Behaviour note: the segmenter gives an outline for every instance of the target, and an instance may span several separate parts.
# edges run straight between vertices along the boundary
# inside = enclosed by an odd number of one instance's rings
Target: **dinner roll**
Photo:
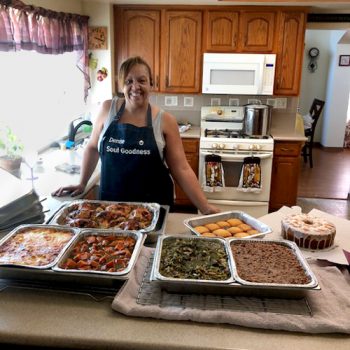
[[[257,230],[253,229],[245,232],[247,232],[247,234],[252,235],[258,234],[260,232]]]
[[[219,225],[220,228],[224,228],[232,226],[226,221],[219,221],[215,223],[218,225]]]
[[[214,233],[214,234],[219,237],[230,237],[232,236],[231,233],[224,229],[218,229],[212,232]]]
[[[237,226],[243,223],[240,219],[235,218],[233,219],[228,219],[227,222],[232,226]]]
[[[228,231],[233,235],[239,232],[243,232],[244,231],[240,228],[236,226],[228,228],[227,227],[227,231]]]
[[[243,231],[247,231],[252,230],[252,227],[250,225],[246,224],[241,224],[237,226],[243,230]]]
[[[207,227],[211,232],[215,230],[220,229],[220,226],[215,223],[209,223],[204,226]]]
[[[203,232],[205,233],[201,234],[201,236],[206,237],[218,237],[212,232]]]
[[[207,232],[209,232],[209,229],[207,227],[203,226],[198,226],[194,227],[194,230],[199,233],[201,234]]]
[[[236,238],[242,238],[247,237],[250,235],[245,232],[240,232],[238,233],[237,233],[233,236]]]

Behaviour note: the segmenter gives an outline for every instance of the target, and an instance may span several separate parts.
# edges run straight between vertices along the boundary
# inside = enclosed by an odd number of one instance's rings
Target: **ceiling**
[[[321,13],[350,13],[350,0],[311,0],[307,1],[297,0],[275,0],[271,1],[261,0],[250,1],[222,0],[82,0],[85,2],[99,2],[115,4],[130,4],[175,5],[232,5],[238,5],[271,6],[306,6],[310,7],[310,12]]]

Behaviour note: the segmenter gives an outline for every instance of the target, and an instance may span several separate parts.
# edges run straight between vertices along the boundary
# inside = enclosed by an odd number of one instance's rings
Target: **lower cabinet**
[[[302,142],[294,142],[290,141],[286,142],[282,141],[276,141],[275,143],[272,173],[269,209],[270,212],[278,210],[283,206],[292,206],[296,205],[298,188],[298,182],[300,163],[300,158]]]
[[[182,140],[187,159],[198,178],[198,173],[199,151],[199,138],[183,138]],[[176,197],[175,204],[175,208],[184,209],[190,209],[194,210],[195,208],[192,203],[178,185],[175,182],[175,193]]]

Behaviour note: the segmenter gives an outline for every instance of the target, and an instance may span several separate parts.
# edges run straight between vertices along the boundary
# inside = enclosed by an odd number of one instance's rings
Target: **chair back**
[[[310,108],[309,113],[313,120],[312,127],[305,132],[305,135],[311,137],[311,141],[313,139],[317,123],[318,120],[323,109],[325,103],[326,102],[315,98]]]

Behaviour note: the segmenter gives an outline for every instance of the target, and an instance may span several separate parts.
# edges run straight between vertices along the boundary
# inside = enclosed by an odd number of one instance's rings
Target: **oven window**
[[[238,187],[241,174],[241,172],[243,165],[243,161],[241,162],[236,162],[222,161],[223,168],[224,172],[225,184],[226,187]]]
[[[226,70],[212,69],[210,72],[210,84],[215,85],[239,85],[243,86],[246,85],[251,86],[255,84],[255,77],[256,71],[252,70]]]

